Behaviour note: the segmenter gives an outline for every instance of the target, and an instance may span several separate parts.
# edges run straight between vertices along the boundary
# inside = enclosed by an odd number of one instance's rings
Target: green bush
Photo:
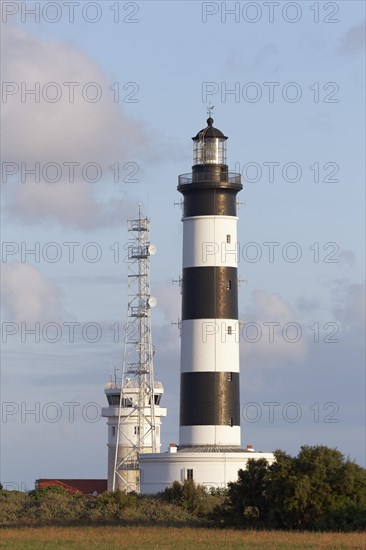
[[[211,495],[204,486],[197,484],[190,480],[187,480],[182,483],[177,481],[173,482],[172,486],[167,488],[157,496],[162,500],[174,504],[189,512],[195,516],[200,517],[207,516],[218,503],[218,497]]]
[[[23,520],[26,515],[29,497],[26,493],[16,491],[12,491],[0,490],[0,523],[4,524],[7,523],[19,522]]]
[[[53,493],[46,493],[41,497],[34,498],[30,497],[31,500],[28,507],[27,514],[27,518],[38,519],[44,521],[48,521],[53,520],[62,521],[79,520],[83,515],[85,508],[85,498],[81,495],[71,495],[67,493]]]
[[[131,508],[136,508],[138,498],[135,493],[127,493],[123,491],[117,491],[115,492],[106,492],[99,495],[94,499],[92,499],[87,503],[85,517],[94,520],[116,520],[124,518],[126,509]]]
[[[129,508],[126,512],[125,519],[134,520],[143,523],[158,523],[170,525],[183,524],[191,524],[195,518],[189,511],[175,504],[161,501],[152,497],[143,497],[139,499],[137,508]]]

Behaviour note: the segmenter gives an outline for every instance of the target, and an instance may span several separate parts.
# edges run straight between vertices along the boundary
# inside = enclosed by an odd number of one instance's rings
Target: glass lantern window
[[[206,138],[194,142],[194,164],[226,164],[226,140],[219,138]]]

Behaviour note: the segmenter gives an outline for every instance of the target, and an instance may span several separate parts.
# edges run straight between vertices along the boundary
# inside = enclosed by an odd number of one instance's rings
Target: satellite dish
[[[155,297],[151,296],[148,300],[148,303],[151,308],[154,308],[157,304],[157,299]]]
[[[157,251],[157,247],[153,244],[150,244],[148,248],[148,251],[150,255],[155,255]]]

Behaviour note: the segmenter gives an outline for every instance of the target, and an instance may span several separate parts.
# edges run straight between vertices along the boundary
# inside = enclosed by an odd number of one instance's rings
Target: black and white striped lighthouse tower
[[[237,259],[237,194],[242,188],[240,174],[229,172],[226,162],[226,149],[227,137],[214,126],[210,107],[207,127],[198,132],[194,138],[194,159],[191,173],[180,175],[178,189],[184,196],[183,219],[183,265],[182,288],[181,356],[180,409],[179,449],[190,447],[211,450],[227,449],[240,447],[239,351],[238,292]]]
[[[238,255],[236,206],[238,193],[242,188],[240,174],[229,172],[226,162],[226,149],[227,137],[219,130],[213,127],[210,107],[207,126],[194,137],[194,161],[191,173],[179,175],[178,191],[183,194],[183,264],[182,287],[181,356],[179,445],[172,443],[166,453],[142,454],[140,458],[141,480],[141,491],[145,494],[156,493],[170,487],[174,481],[192,480],[207,487],[225,488],[229,482],[237,481],[238,469],[245,469],[249,459],[266,459],[270,465],[276,460],[273,453],[255,452],[252,445],[241,448],[240,427],[239,357],[238,287],[237,267]]]

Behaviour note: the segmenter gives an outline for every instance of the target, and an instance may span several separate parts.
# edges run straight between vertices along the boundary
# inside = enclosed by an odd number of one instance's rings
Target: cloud
[[[357,25],[354,25],[345,35],[342,39],[340,44],[338,48],[338,53],[342,55],[349,55],[360,54],[365,51],[365,21]]]
[[[351,268],[355,267],[356,261],[356,257],[354,253],[350,250],[342,250],[339,254],[339,256],[340,262],[345,264]]]
[[[2,47],[7,56],[3,69],[3,80],[8,89],[16,92],[7,95],[2,110],[3,143],[2,148],[3,162],[13,162],[19,170],[12,179],[8,178],[4,203],[8,214],[28,224],[51,220],[82,229],[113,225],[126,217],[126,213],[131,212],[132,202],[124,196],[113,197],[121,188],[121,184],[105,192],[106,202],[100,202],[96,195],[96,184],[88,183],[95,174],[82,177],[82,169],[86,163],[96,163],[101,167],[103,184],[115,174],[109,167],[118,163],[121,178],[131,176],[133,166],[126,163],[134,163],[138,168],[140,159],[156,158],[156,151],[142,123],[126,115],[123,99],[133,89],[120,90],[120,101],[115,103],[113,90],[108,89],[114,82],[109,82],[100,67],[80,48],[74,45],[50,40],[41,40],[27,31],[12,26],[4,28]],[[58,183],[50,183],[51,175],[43,172],[46,163],[57,164],[62,170]],[[39,163],[41,176],[39,182],[35,183],[35,176],[24,172],[35,167],[35,163]],[[70,170],[64,163],[80,163],[75,169],[75,178],[70,177]],[[101,91],[100,101],[95,102],[87,101],[97,89]],[[24,91],[39,88],[39,101]],[[70,100],[70,86],[64,83],[74,83],[74,101]],[[57,93],[61,93],[59,101],[49,101]],[[22,174],[24,183],[19,185]]]
[[[157,352],[155,359],[155,364],[171,370],[179,371],[179,357],[181,340],[180,340],[178,327],[168,324],[160,326],[153,326],[152,333],[154,347],[156,348]]]
[[[181,317],[181,295],[176,285],[173,285],[171,280],[166,280],[164,284],[159,286],[154,289],[154,293],[157,298],[159,310],[164,314],[165,319],[168,323],[175,322]]]
[[[5,309],[8,320],[12,322],[23,322],[31,324],[53,321],[56,322],[61,318],[63,311],[61,300],[61,293],[57,286],[48,282],[33,265],[17,262],[7,264],[2,264],[2,283],[1,287],[2,303]]]
[[[121,95],[119,103],[114,101],[114,92],[108,88],[114,83],[108,81],[98,64],[80,48],[74,45],[55,41],[43,41],[28,32],[15,27],[4,27],[3,50],[6,54],[6,62],[3,68],[3,80],[14,84],[19,91],[9,96],[3,106],[3,133],[6,137],[3,144],[3,154],[5,159],[22,162],[28,159],[33,161],[86,160],[99,162],[106,158],[116,161],[149,147],[148,139],[142,124],[128,116],[122,108],[125,91]],[[34,96],[21,94],[21,88],[35,89],[37,85],[40,89],[39,102],[35,101]],[[100,100],[95,102],[88,100],[98,88],[101,95]],[[74,83],[74,101],[68,91],[71,87],[68,83]],[[59,101],[52,102],[52,97],[57,95],[57,90],[60,95]],[[95,82],[95,86],[87,86]]]
[[[312,313],[320,309],[321,305],[319,300],[313,297],[309,297],[302,295],[297,301],[297,306],[299,310],[305,314]]]
[[[364,334],[365,318],[365,283],[352,283],[347,280],[339,280],[336,281],[332,292],[334,303],[332,310],[334,317],[343,324],[343,329],[356,330]]]
[[[305,336],[295,312],[284,298],[278,294],[272,294],[262,290],[258,290],[252,293],[252,302],[246,312],[241,333],[241,351],[245,358],[249,358],[254,361],[259,361],[265,365],[271,366],[280,362],[284,363],[303,360],[306,351]]]
[[[12,218],[28,224],[36,224],[53,221],[69,226],[85,230],[93,228],[112,226],[120,223],[125,220],[136,206],[136,202],[128,198],[126,193],[124,198],[112,198],[103,202],[97,200],[89,184],[81,182],[75,183],[61,183],[51,184],[42,182],[23,184],[13,187],[8,194],[6,208]]]

